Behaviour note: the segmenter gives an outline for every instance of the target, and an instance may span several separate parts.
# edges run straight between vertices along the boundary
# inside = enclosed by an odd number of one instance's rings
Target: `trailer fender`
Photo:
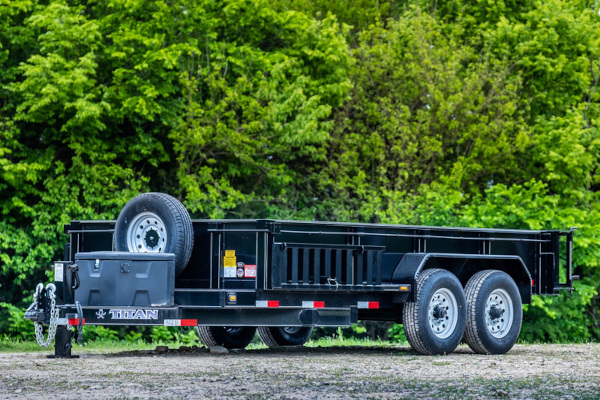
[[[402,257],[394,271],[392,278],[392,284],[410,284],[412,288],[408,301],[414,301],[415,284],[417,277],[422,270],[432,268],[440,268],[448,270],[456,275],[464,286],[473,275],[481,270],[492,269],[503,271],[511,276],[519,288],[523,304],[530,304],[532,295],[531,276],[521,257],[509,255],[455,254],[445,253],[407,253]]]

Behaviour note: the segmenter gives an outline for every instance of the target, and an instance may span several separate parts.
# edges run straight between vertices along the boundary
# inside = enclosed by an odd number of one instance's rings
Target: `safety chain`
[[[339,285],[339,284],[335,278],[328,277],[327,279],[327,283],[331,286],[335,286],[335,291],[337,292]]]
[[[47,339],[44,341],[43,326],[40,322],[34,322],[36,339],[39,345],[45,348],[49,346],[54,339],[58,323],[59,315],[59,310],[56,306],[56,296],[55,294],[56,288],[54,284],[51,283],[46,286],[46,295],[50,300],[50,311],[49,309],[50,319]],[[31,305],[37,310],[38,308],[38,296],[42,295],[43,288],[43,284],[39,283],[33,296],[35,303]]]

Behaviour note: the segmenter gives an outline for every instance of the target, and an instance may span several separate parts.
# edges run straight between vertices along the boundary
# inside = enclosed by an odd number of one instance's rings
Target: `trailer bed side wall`
[[[531,282],[523,280],[533,280],[533,294],[557,294],[559,272],[559,231],[529,231],[363,224],[264,220],[193,220],[194,246],[191,259],[185,271],[177,279],[175,288],[220,289],[292,290],[370,290],[387,285],[398,284],[398,268],[402,268],[402,261],[407,254],[440,254],[429,259],[425,268],[435,267],[448,269],[454,272],[464,284],[477,271],[488,268],[501,269],[512,275],[520,286],[529,289]],[[112,233],[114,221],[74,221],[64,229],[71,233],[65,256],[72,260],[75,252],[112,250]],[[256,277],[252,279],[224,276],[224,257],[227,251],[234,252],[236,264],[256,266]],[[506,256],[517,256],[523,261],[526,271],[517,271],[523,267],[515,263],[502,261]],[[454,257],[450,255],[477,255],[486,257]]]

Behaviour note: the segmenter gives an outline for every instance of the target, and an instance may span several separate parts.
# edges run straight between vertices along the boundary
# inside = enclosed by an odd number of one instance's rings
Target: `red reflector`
[[[531,286],[534,286],[534,279],[531,279]]]
[[[79,325],[79,319],[68,319],[68,324],[73,326],[78,325]],[[82,322],[82,325],[86,324],[85,323],[85,317]]]
[[[325,301],[314,301],[313,307],[316,308],[323,308],[325,307],[324,302]]]
[[[267,307],[279,307],[279,301],[267,301]]]
[[[379,307],[379,302],[369,302],[368,304],[368,308],[371,309],[378,309]]]
[[[182,319],[181,322],[181,326],[197,326],[197,320],[195,319]]]

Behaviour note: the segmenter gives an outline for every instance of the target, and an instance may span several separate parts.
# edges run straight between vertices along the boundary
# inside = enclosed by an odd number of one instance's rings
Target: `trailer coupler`
[[[77,301],[75,307],[78,314],[67,314],[67,318],[59,318],[60,314],[61,308],[56,305],[56,288],[54,284],[48,284],[45,288],[41,283],[37,286],[33,296],[34,301],[25,313],[24,318],[34,322],[36,339],[39,345],[46,349],[54,340],[55,354],[47,357],[52,358],[78,358],[78,356],[71,355],[72,343],[75,337],[78,343],[82,343],[83,339],[82,331],[83,319],[78,317],[78,315],[83,315],[81,305]],[[78,324],[73,326],[77,329],[73,330],[69,318],[78,320]],[[44,325],[48,325],[47,337],[44,337]]]
[[[47,348],[54,339],[59,319],[59,309],[56,305],[56,286],[51,283],[44,287],[41,283],[37,285],[36,290],[33,295],[33,302],[29,308],[25,312],[24,318],[34,322],[36,340],[40,346]],[[48,325],[48,329],[47,338],[44,338],[43,325]]]

